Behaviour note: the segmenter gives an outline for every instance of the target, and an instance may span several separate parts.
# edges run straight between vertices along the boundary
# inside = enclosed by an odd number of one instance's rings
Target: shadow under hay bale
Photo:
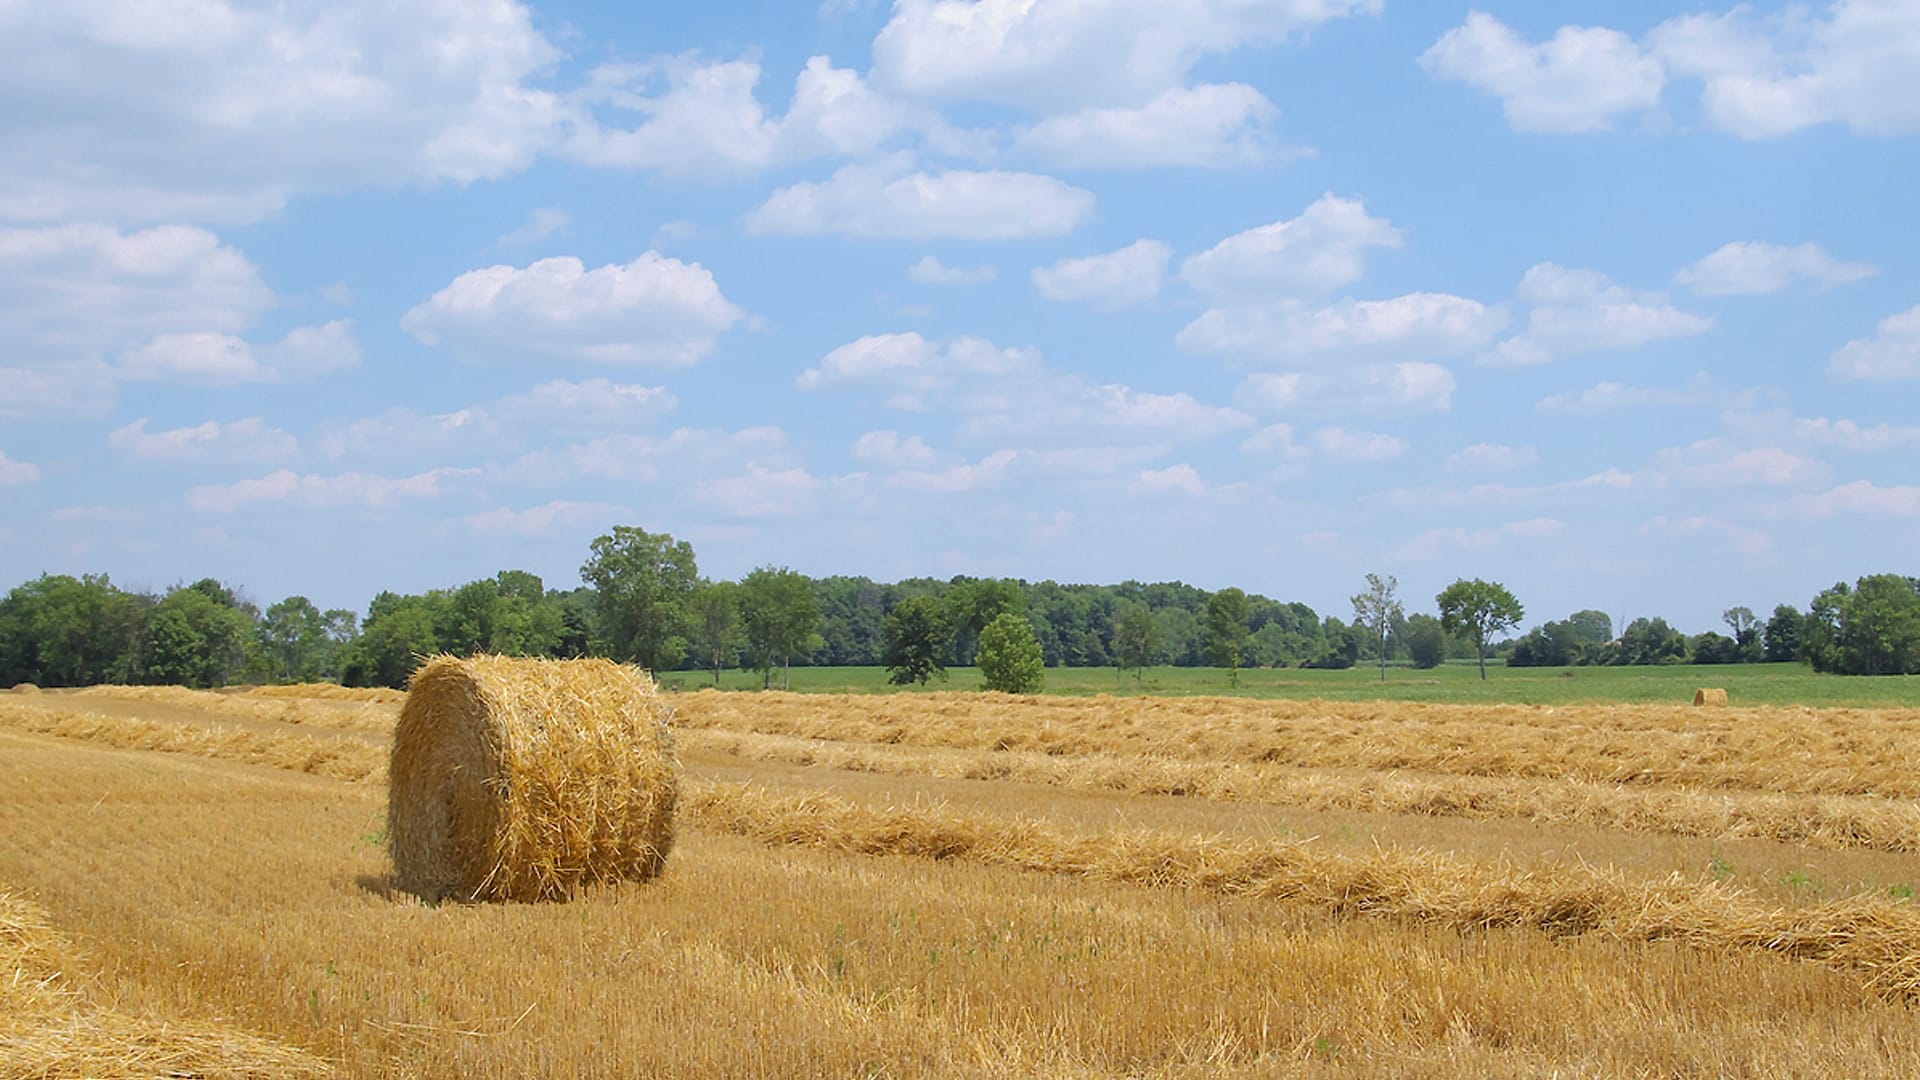
[[[1696,690],[1693,702],[1694,706],[1724,706],[1728,704],[1727,690],[1720,688],[1701,688]]]
[[[389,770],[388,836],[399,888],[427,900],[568,900],[586,885],[609,881],[657,876],[672,845],[678,782],[667,707],[647,673],[603,660],[556,661],[485,656],[466,659],[435,657],[415,672],[396,727]]]

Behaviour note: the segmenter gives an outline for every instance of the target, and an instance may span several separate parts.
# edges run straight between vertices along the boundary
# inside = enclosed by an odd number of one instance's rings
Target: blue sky
[[[1763,611],[1867,572],[1910,572],[1920,530],[1920,220],[1920,6],[1886,0],[1797,5],[1407,3],[1394,0],[948,0],[659,6],[450,1],[242,4],[0,5],[0,583],[85,570],[151,589],[216,574],[265,603],[293,593],[360,610],[378,589],[421,591],[521,567],[569,588],[593,536],[624,523],[690,540],[711,577],[778,563],[809,573],[1233,584],[1343,616],[1367,572],[1396,575],[1411,612],[1461,575],[1507,582],[1535,622],[1589,607],[1706,630],[1737,603]]]

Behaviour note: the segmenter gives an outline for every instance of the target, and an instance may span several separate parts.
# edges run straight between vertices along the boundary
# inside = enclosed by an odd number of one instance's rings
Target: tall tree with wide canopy
[[[739,584],[738,597],[741,624],[754,665],[763,675],[763,688],[771,688],[771,671],[777,663],[785,666],[787,688],[791,685],[790,672],[792,654],[808,651],[815,642],[820,616],[819,607],[809,577],[787,568],[766,566],[754,570]]]
[[[687,542],[676,542],[669,533],[652,534],[634,526],[617,526],[609,533],[593,540],[590,559],[581,568],[582,579],[594,590],[600,633],[610,656],[618,660],[636,662],[653,672],[676,666],[686,652],[691,600],[698,581],[694,550]]]
[[[1503,584],[1476,579],[1458,579],[1436,596],[1443,627],[1447,632],[1463,636],[1474,643],[1482,680],[1487,679],[1485,661],[1488,638],[1517,626],[1524,616],[1523,606]]]

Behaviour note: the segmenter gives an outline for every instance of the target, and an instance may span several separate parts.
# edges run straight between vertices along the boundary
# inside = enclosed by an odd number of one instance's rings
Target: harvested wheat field
[[[154,1032],[201,1049],[185,1068],[225,1075],[1126,1076],[1912,1076],[1920,1065],[1920,712],[1740,708],[1431,706],[944,694],[890,697],[691,693],[668,697],[681,766],[671,857],[650,880],[586,880],[570,901],[428,904],[397,886],[387,841],[389,769],[401,695],[296,687],[211,694],[121,687],[9,696],[0,702],[0,974],[23,1003],[0,1027],[0,1075],[164,1075]]]

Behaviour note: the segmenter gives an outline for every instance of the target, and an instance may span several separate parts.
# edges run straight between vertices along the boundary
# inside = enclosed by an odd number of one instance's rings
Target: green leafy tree
[[[887,605],[887,589],[865,577],[834,576],[815,580],[813,584],[822,615],[820,633],[825,643],[815,662],[836,666],[880,664],[883,652],[883,626]]]
[[[1581,647],[1576,626],[1571,620],[1563,621],[1551,621],[1531,630],[1516,642],[1507,662],[1510,667],[1544,666],[1566,666],[1573,663]]]
[[[1213,666],[1228,668],[1230,685],[1237,688],[1238,676],[1251,634],[1250,627],[1251,605],[1246,593],[1238,588],[1230,587],[1215,592],[1208,600],[1205,628],[1206,651]]]
[[[1358,661],[1362,648],[1360,632],[1335,616],[1327,616],[1322,622],[1320,634],[1320,649],[1313,658],[1303,663],[1303,667],[1326,669],[1345,669],[1353,667]]]
[[[687,542],[675,542],[670,533],[652,534],[634,526],[616,526],[611,533],[592,541],[590,557],[581,569],[582,578],[595,592],[599,628],[609,654],[617,660],[636,662],[650,671],[668,670],[677,665],[685,654],[690,621],[689,602],[699,579],[693,549]]]
[[[1424,670],[1436,668],[1443,662],[1446,652],[1445,632],[1437,618],[1421,613],[1417,613],[1407,619],[1406,640],[1410,657],[1415,668]]]
[[[979,634],[986,625],[1003,613],[1024,613],[1027,602],[1025,593],[1018,582],[1002,579],[981,579],[955,578],[944,595],[947,623],[954,638],[952,654],[957,664],[964,666],[972,662]]]
[[[1660,617],[1643,617],[1632,620],[1622,634],[1619,662],[1630,665],[1656,665],[1681,663],[1686,658],[1686,637]]]
[[[1762,626],[1754,612],[1745,606],[1737,606],[1724,611],[1722,618],[1732,632],[1732,640],[1736,643],[1738,658],[1735,662],[1756,662],[1762,659],[1764,650],[1761,640]]]
[[[447,594],[438,610],[436,633],[442,648],[458,655],[473,655],[481,652],[512,656],[551,656],[558,650],[564,627],[560,604],[549,598],[541,578],[527,571],[507,570],[491,578],[471,582]]]
[[[309,682],[326,678],[331,672],[334,644],[328,635],[326,616],[305,596],[291,596],[267,608],[258,625],[257,634],[269,677],[279,682]]]
[[[1805,616],[1792,605],[1782,604],[1776,606],[1764,629],[1763,656],[1766,662],[1775,663],[1791,662],[1799,658]]]
[[[155,605],[147,621],[146,676],[150,681],[177,684],[203,689],[225,685],[246,667],[255,633],[254,622],[224,587],[207,578],[193,586],[175,589]]]
[[[949,638],[944,604],[933,596],[918,596],[901,601],[883,619],[883,662],[889,671],[889,680],[893,685],[924,684],[934,677],[945,678],[944,659]]]
[[[810,580],[804,574],[782,567],[762,567],[752,572],[741,582],[738,593],[740,619],[752,664],[763,676],[763,688],[770,688],[772,671],[776,665],[785,665],[786,687],[790,688],[790,667],[793,654],[806,652],[816,643],[819,611]]]
[[[146,622],[154,600],[148,595],[127,593],[114,586],[106,575],[46,575],[13,588],[0,605],[0,685],[30,682],[50,688],[129,682],[143,674]]]
[[[1137,682],[1143,682],[1145,668],[1152,663],[1158,649],[1158,628],[1152,613],[1144,603],[1129,600],[1119,610],[1113,630],[1113,654],[1122,671],[1131,669],[1135,672]]]
[[[1479,579],[1459,579],[1436,596],[1443,628],[1449,633],[1464,637],[1473,642],[1482,680],[1486,679],[1485,661],[1488,641],[1491,637],[1517,626],[1524,616],[1523,606],[1504,585]]]
[[[578,658],[590,655],[594,652],[594,643],[602,638],[597,631],[597,594],[589,588],[583,586],[572,590],[549,592],[549,598],[558,616],[558,634],[552,654],[559,658]]]
[[[1737,640],[1708,630],[1688,641],[1689,662],[1698,665],[1718,665],[1739,663],[1743,661],[1743,652]]]
[[[1023,615],[1007,612],[998,616],[980,632],[977,662],[985,679],[985,689],[1015,694],[1039,693],[1044,683],[1044,661],[1040,645],[1028,620]]]
[[[383,591],[372,602],[362,632],[343,651],[341,678],[346,685],[403,688],[421,660],[443,651],[435,632],[437,602],[430,596],[405,596]]]
[[[1606,613],[1593,609],[1586,609],[1570,615],[1566,621],[1571,631],[1573,641],[1578,645],[1593,647],[1604,645],[1613,639],[1612,620]]]
[[[1351,598],[1355,626],[1365,632],[1374,645],[1379,664],[1380,680],[1385,681],[1389,655],[1388,642],[1390,633],[1397,621],[1403,618],[1403,606],[1394,597],[1398,579],[1390,575],[1384,578],[1370,572],[1366,577],[1368,587],[1366,591]]]
[[[1156,629],[1156,662],[1185,667],[1196,666],[1204,661],[1203,646],[1203,628],[1200,618],[1182,607],[1164,607],[1152,611]]]
[[[1261,598],[1257,600],[1250,598],[1253,614],[1251,622],[1253,629],[1251,642],[1254,662],[1264,666],[1279,666],[1308,663],[1320,655],[1324,648],[1323,628],[1320,616],[1305,604],[1297,603],[1282,604]]]
[[[1860,577],[1850,591],[1839,585],[1816,601],[1808,629],[1809,640],[1818,639],[1831,671],[1846,674],[1887,675],[1920,673],[1920,579],[1885,574]],[[1837,609],[1829,615],[1829,605]]]
[[[1844,663],[1838,641],[1842,608],[1853,590],[1843,580],[1814,596],[1802,625],[1800,651],[1816,672],[1831,673],[1844,673]]]
[[[694,614],[692,643],[694,652],[701,657],[712,673],[715,687],[719,685],[721,671],[736,661],[741,645],[741,632],[738,593],[740,586],[730,582],[703,582],[695,592],[692,604]]]

